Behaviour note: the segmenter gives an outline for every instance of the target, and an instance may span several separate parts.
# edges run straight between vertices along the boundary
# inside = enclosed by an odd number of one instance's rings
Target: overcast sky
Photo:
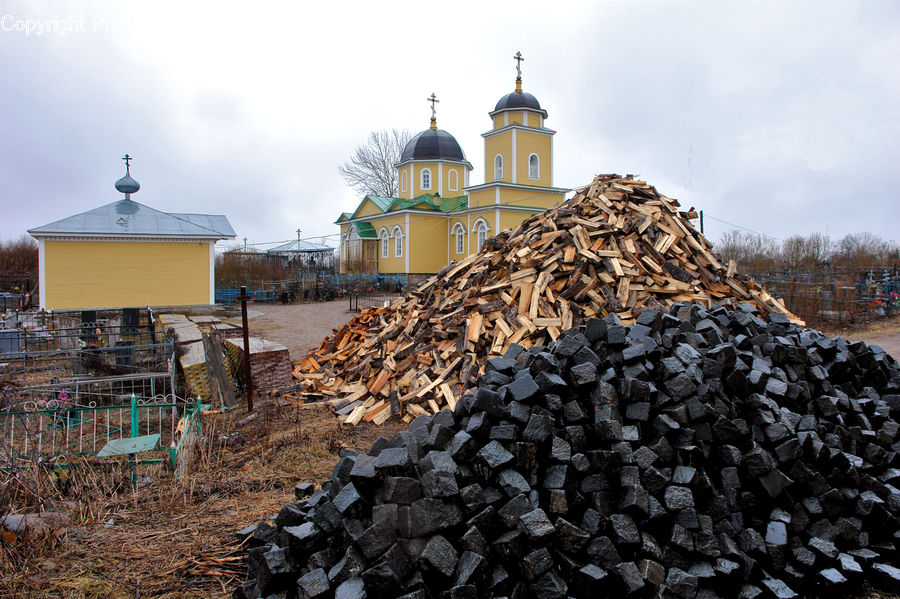
[[[241,238],[259,244],[295,238],[298,227],[306,238],[336,234],[338,213],[353,210],[360,200],[343,182],[336,169],[373,129],[427,129],[430,111],[426,96],[438,95],[438,124],[456,137],[474,167],[470,182],[484,182],[482,133],[490,128],[489,110],[515,83],[514,52],[522,51],[524,85],[550,114],[545,125],[556,130],[554,184],[565,188],[585,185],[597,173],[638,173],[662,193],[705,211],[707,236],[714,241],[733,224],[779,238],[818,231],[837,238],[864,230],[900,242],[900,3],[894,0],[784,2],[623,0],[598,2],[435,3],[409,2],[222,3],[146,2],[3,2],[0,7],[0,239],[17,238],[31,228],[117,200],[113,182],[123,174],[122,154],[133,154],[132,174],[143,186],[134,199],[162,211],[224,213]]]

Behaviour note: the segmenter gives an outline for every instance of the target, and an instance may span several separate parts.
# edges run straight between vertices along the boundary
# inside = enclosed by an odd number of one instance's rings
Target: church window
[[[449,190],[453,191],[457,191],[458,187],[458,178],[457,171],[454,169],[450,171],[448,177],[448,186]]]
[[[475,226],[475,230],[477,235],[477,250],[481,250],[486,240],[488,228],[487,223],[483,219],[479,219]]]
[[[502,155],[498,154],[494,160],[494,180],[502,180],[503,176],[503,160]]]
[[[540,162],[539,157],[535,154],[531,154],[529,157],[529,179],[535,180],[540,179]]]
[[[396,257],[401,257],[403,254],[403,232],[399,226],[394,228],[392,233],[394,238],[395,254]]]
[[[421,189],[426,190],[431,190],[431,170],[426,168],[422,170],[421,175]]]
[[[465,253],[464,247],[465,235],[465,230],[464,226],[460,223],[456,223],[453,228],[452,232],[455,237],[456,254],[461,254]]]
[[[402,192],[403,192],[407,191],[408,182],[408,178],[407,173],[403,171],[400,176],[400,188]]]
[[[384,228],[382,228],[379,234],[379,236],[381,247],[381,258],[388,258],[389,252],[389,236],[388,231]]]

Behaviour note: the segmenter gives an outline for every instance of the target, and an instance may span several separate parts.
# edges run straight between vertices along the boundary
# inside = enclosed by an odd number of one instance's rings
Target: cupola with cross
[[[493,123],[492,129],[481,135],[484,139],[484,151],[485,184],[468,187],[471,207],[494,205],[547,208],[563,198],[565,189],[553,187],[552,170],[554,131],[544,126],[548,114],[534,95],[523,91],[521,63],[525,60],[520,51],[513,56],[516,63],[515,89],[501,98],[489,114]]]
[[[472,168],[458,142],[450,133],[437,127],[436,110],[437,97],[433,92],[427,101],[431,103],[431,122],[429,128],[415,135],[406,145],[397,164],[399,187],[399,197],[403,199],[411,199],[427,194],[451,197],[463,195],[463,189],[468,183],[468,175]]]

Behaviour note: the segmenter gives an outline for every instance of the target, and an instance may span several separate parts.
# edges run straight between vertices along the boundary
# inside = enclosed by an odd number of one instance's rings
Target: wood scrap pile
[[[590,318],[615,313],[623,324],[632,324],[643,309],[665,310],[674,303],[688,301],[710,306],[715,303],[733,307],[748,302],[762,315],[783,313],[795,323],[802,324],[781,302],[735,271],[734,262],[725,265],[713,254],[710,242],[692,225],[693,211],[680,211],[678,201],[667,197],[643,181],[602,174],[563,204],[527,219],[515,230],[503,232],[487,241],[481,251],[447,267],[406,296],[382,307],[365,310],[322,342],[321,346],[294,364],[294,374],[307,394],[326,399],[341,421],[355,425],[363,420],[380,424],[392,416],[409,422],[416,416],[449,407],[483,374],[487,358],[503,355],[512,343],[528,347],[550,343],[563,331]]]

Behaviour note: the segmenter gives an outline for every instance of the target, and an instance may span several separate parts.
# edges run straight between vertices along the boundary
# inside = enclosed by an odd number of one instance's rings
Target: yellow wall
[[[354,218],[357,218],[369,216],[372,216],[383,213],[372,201],[368,199],[364,199],[363,203],[359,206],[357,210],[354,214]]]
[[[547,209],[563,199],[563,194],[559,192],[546,193],[541,191],[530,189],[507,189],[501,189],[501,204],[510,205],[532,207]]]
[[[431,273],[435,272],[447,264],[448,220],[445,216],[435,216],[427,214],[410,214],[409,219],[411,232],[410,237],[413,241],[409,248],[410,254],[409,264],[411,273]]]
[[[450,247],[449,252],[451,260],[460,260],[469,254],[467,248],[468,248],[470,235],[468,228],[468,219],[464,217],[460,218],[451,218],[448,224]],[[463,249],[462,253],[456,253],[456,235],[452,233],[454,227],[457,223],[461,223],[465,231],[463,234]]]
[[[500,210],[500,230],[515,229],[524,220],[533,216],[533,213],[518,211]]]
[[[398,169],[398,187],[399,193],[398,197],[407,199],[410,198],[409,173],[409,166],[405,166]]]
[[[431,162],[427,163],[413,163],[413,181],[412,190],[408,188],[406,192],[400,191],[400,197],[408,199],[425,194],[435,194],[439,192],[445,197],[454,197],[463,194],[462,190],[465,185],[465,176],[466,168],[459,164]],[[421,172],[426,168],[431,169],[431,189],[425,189],[421,188]],[[457,182],[456,189],[450,189],[450,171],[455,171],[457,175]],[[402,177],[403,172],[409,172],[409,165],[405,165],[399,169]]]
[[[504,127],[505,125],[504,113],[498,113],[493,118],[493,128],[498,129]]]
[[[469,207],[474,208],[488,205],[492,205],[496,203],[496,190],[493,188],[486,188],[488,189],[474,190],[469,192]]]
[[[524,120],[523,111],[510,111],[508,118],[508,124],[523,124]]]
[[[45,241],[45,288],[40,291],[45,295],[47,309],[86,309],[106,307],[136,307],[150,305],[189,305],[210,304],[210,242],[113,242],[91,241]]]
[[[494,168],[494,161],[495,157],[499,152],[503,157],[503,181],[512,182],[512,164],[511,160],[512,152],[512,147],[511,132],[506,132],[485,139],[485,182],[493,182],[495,173]]]
[[[405,272],[405,260],[406,254],[409,250],[408,244],[409,240],[408,232],[405,229],[405,215],[391,215],[369,221],[375,229],[376,233],[380,236],[382,228],[386,229],[389,236],[388,251],[388,258],[382,258],[380,237],[379,238],[377,254],[378,258],[379,272],[386,273],[401,273]],[[399,226],[404,233],[404,241],[403,254],[399,257],[395,257],[395,238],[391,235],[395,226]]]
[[[546,186],[551,186],[552,145],[550,136],[519,130],[517,134],[517,183],[529,185]],[[528,163],[529,156],[533,153],[537,154],[540,160],[540,179],[534,180],[529,178]]]
[[[413,193],[412,197],[417,197],[425,193],[436,193],[438,190],[438,167],[437,163],[413,163],[413,170],[414,175],[413,180]],[[431,187],[427,189],[421,188],[421,172],[427,168],[431,171]]]
[[[464,177],[464,167],[445,165],[443,167],[443,172],[444,180],[443,185],[444,197],[451,197],[461,195],[465,180]],[[450,172],[456,172],[456,184],[455,189],[451,189],[450,185],[451,181]]]

